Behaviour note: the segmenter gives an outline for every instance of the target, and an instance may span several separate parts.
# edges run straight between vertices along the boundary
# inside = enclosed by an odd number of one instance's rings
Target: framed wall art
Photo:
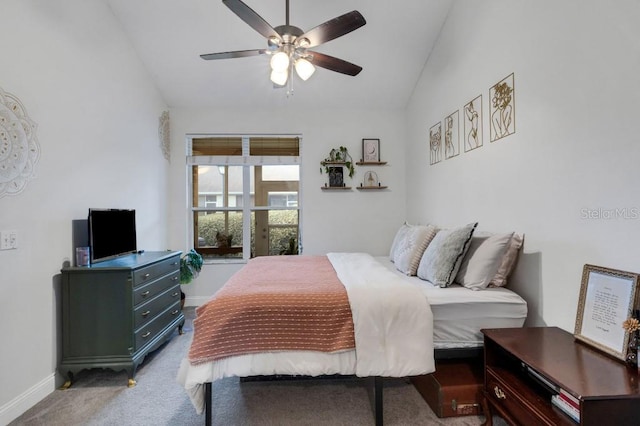
[[[574,334],[575,338],[588,344],[619,359],[626,360],[630,333],[623,327],[623,323],[632,316],[637,305],[638,297],[639,274],[627,272],[587,264],[584,265]]]
[[[342,166],[334,166],[329,168],[329,187],[344,187],[343,170]]]
[[[380,139],[362,139],[362,161],[366,163],[376,162],[380,162]]]
[[[459,155],[460,151],[459,140],[459,111],[457,110],[445,118],[444,123],[444,147],[445,159],[449,159]]]
[[[493,142],[515,133],[515,101],[514,78],[514,74],[512,73],[490,88],[490,141]]]
[[[442,134],[441,130],[442,130],[441,122],[440,122],[431,127],[429,131],[430,162],[431,165],[438,163],[442,160]]]
[[[480,147],[483,145],[483,114],[482,95],[479,95],[464,106],[463,123],[464,121],[464,133],[463,137],[464,151],[467,152]]]

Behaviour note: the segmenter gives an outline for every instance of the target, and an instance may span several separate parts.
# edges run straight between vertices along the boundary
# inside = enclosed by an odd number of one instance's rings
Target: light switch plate
[[[0,250],[4,250],[17,249],[18,245],[18,230],[8,230],[6,231],[0,231]]]

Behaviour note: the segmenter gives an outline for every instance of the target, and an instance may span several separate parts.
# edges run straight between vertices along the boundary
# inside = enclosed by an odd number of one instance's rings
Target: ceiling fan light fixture
[[[281,44],[279,39],[277,37],[273,36],[271,37],[269,37],[267,41],[269,50],[275,50],[279,48]]]
[[[272,70],[280,72],[282,71],[286,71],[290,64],[289,55],[283,51],[279,51],[271,57],[270,63]]]
[[[305,37],[300,38],[296,39],[296,46],[299,47],[307,49],[310,45],[311,44],[309,39]]]
[[[308,80],[312,76],[315,71],[315,66],[311,62],[304,58],[299,58],[295,63],[296,72],[300,78],[304,81]]]
[[[281,71],[273,70],[271,73],[270,78],[273,83],[279,86],[284,86],[287,82],[288,76],[288,72],[286,68],[285,69]]]

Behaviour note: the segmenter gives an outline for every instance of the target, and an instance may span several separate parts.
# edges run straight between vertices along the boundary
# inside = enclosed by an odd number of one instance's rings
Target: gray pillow
[[[431,224],[426,226],[414,226],[410,228],[396,248],[395,263],[397,270],[407,275],[413,276],[416,275],[417,267],[426,248],[439,230]]]
[[[391,262],[395,262],[396,255],[398,247],[404,239],[411,226],[405,222],[399,229],[396,234],[393,241],[390,249],[389,258]]]
[[[440,230],[427,247],[423,255],[417,270],[417,276],[441,287],[446,287],[453,283],[465,254],[468,249],[474,231],[477,225],[477,221],[459,228],[448,230]]]

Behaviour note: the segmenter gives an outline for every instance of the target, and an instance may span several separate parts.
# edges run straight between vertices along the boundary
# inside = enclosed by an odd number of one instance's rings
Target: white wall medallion
[[[161,150],[165,158],[170,162],[170,129],[169,112],[165,110],[159,118],[159,125],[158,132]]]
[[[40,155],[40,149],[36,135],[37,124],[28,116],[25,108],[19,99],[13,95],[5,92],[0,87],[0,198],[6,195],[16,195],[23,191],[28,181],[35,176],[35,167]]]

